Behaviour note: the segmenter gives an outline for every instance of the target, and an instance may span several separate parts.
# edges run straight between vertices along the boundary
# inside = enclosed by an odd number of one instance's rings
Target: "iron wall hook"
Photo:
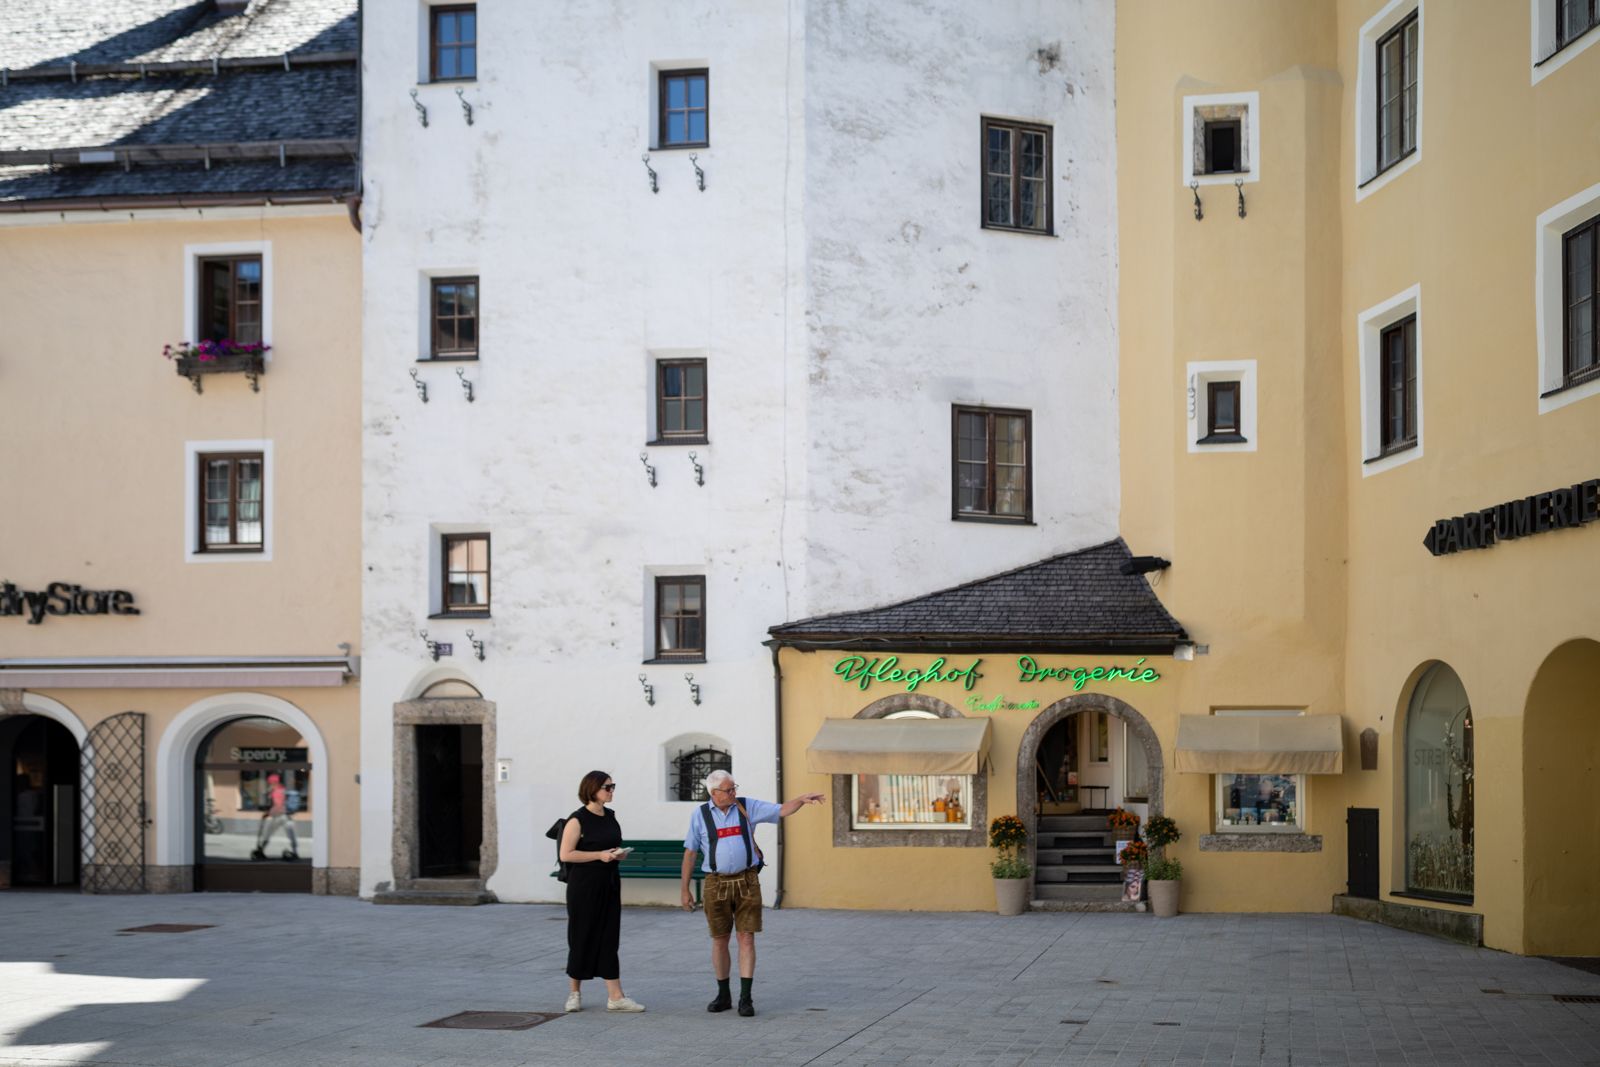
[[[417,112],[420,125],[424,128],[428,128],[429,122],[426,107],[419,102],[417,89],[414,88],[410,90],[410,96]]]
[[[644,467],[650,487],[654,488],[657,484],[656,468],[649,463],[648,453],[642,451],[639,456],[640,462]]]
[[[475,638],[473,629],[466,629],[465,635],[472,646],[476,657],[481,663],[485,658],[485,642]]]
[[[471,127],[474,123],[473,110],[471,105],[465,100],[463,87],[457,87],[455,92],[462,107],[466,124]]]
[[[688,158],[697,176],[697,182],[699,191],[704,192],[706,187],[705,180],[705,173],[702,168],[698,165],[697,158],[697,154],[690,154]]]
[[[428,653],[435,662],[439,661],[441,653],[439,643],[429,639],[428,632],[426,629],[418,630],[418,635],[423,641]]]
[[[648,683],[646,674],[640,673],[637,678],[641,684],[646,704],[650,706],[654,706],[654,695],[653,686]]]
[[[465,378],[465,373],[464,368],[458,367],[456,373],[464,389],[467,401],[471,403],[475,401],[473,383]]]
[[[427,384],[420,379],[418,370],[414,366],[409,372],[421,400],[424,404],[428,402],[428,395]]]
[[[647,153],[641,157],[649,176],[650,187],[653,194],[659,192],[658,178],[657,173],[650,165],[650,155]]]
[[[697,453],[694,451],[688,451],[687,457],[691,463],[695,472],[696,485],[704,486],[704,467],[697,460]]]
[[[690,690],[692,702],[697,706],[701,704],[701,688],[698,684],[694,682],[694,676],[692,672],[686,672],[684,676]]]
[[[1238,217],[1242,219],[1246,217],[1246,204],[1242,189],[1243,183],[1243,179],[1239,178],[1234,182],[1238,195],[1238,206],[1237,204]]]
[[[1194,198],[1194,218],[1197,220],[1203,220],[1203,210],[1202,203],[1199,197],[1198,192],[1199,183],[1192,180],[1189,186]]]

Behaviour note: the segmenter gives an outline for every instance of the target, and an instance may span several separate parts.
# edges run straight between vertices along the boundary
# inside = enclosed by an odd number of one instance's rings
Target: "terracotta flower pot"
[[[1031,878],[993,878],[997,903],[997,913],[1001,916],[1017,916],[1027,910],[1031,885]]]
[[[1150,880],[1146,884],[1152,909],[1156,917],[1175,917],[1178,913],[1179,900],[1181,884],[1181,880]]]

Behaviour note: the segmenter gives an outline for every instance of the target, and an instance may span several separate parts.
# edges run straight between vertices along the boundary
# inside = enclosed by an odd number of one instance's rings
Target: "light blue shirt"
[[[738,874],[753,863],[748,863],[743,837],[737,832],[718,838],[716,858],[718,875]],[[684,848],[699,853],[702,873],[712,873],[708,864],[709,848],[702,804],[694,807],[684,842]],[[752,859],[754,859],[755,825],[763,823],[778,823],[782,806],[776,803],[757,799],[740,797],[751,825]],[[714,825],[720,830],[730,827],[736,831],[739,826],[739,812],[737,804],[730,806],[725,814],[713,802],[710,807]]]

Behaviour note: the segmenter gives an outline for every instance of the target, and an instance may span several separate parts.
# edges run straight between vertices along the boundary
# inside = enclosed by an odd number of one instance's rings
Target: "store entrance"
[[[482,725],[416,725],[417,855],[419,878],[474,877],[479,876],[483,829],[483,787]]]
[[[79,878],[79,748],[71,733],[63,725],[38,714],[0,719],[0,887],[64,887],[77,885]]]
[[[197,749],[195,768],[196,891],[311,892],[312,826],[310,812],[312,766],[307,742],[294,727],[266,716],[235,719],[216,727]]]

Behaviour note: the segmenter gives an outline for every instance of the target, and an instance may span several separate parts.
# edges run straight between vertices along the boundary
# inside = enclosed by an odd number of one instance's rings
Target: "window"
[[[704,443],[707,439],[707,392],[706,361],[702,359],[658,360],[656,385],[657,401],[657,441],[664,443]]]
[[[1207,395],[1207,433],[1200,443],[1227,442],[1241,442],[1245,440],[1240,431],[1240,400],[1241,386],[1239,381],[1218,381],[1206,383]]]
[[[1047,233],[1052,231],[1051,178],[1051,129],[1047,126],[1010,123],[985,118],[982,123],[983,145],[983,206],[982,223],[983,227]]]
[[[1191,362],[1187,364],[1188,449],[1191,453],[1256,451],[1257,434],[1256,403],[1256,360],[1231,360],[1223,361]]]
[[[851,776],[852,829],[884,829],[943,830],[971,828],[972,777],[968,775],[904,775],[856,774]]]
[[[474,277],[434,278],[431,284],[431,337],[430,356],[435,359],[476,359],[478,355],[478,279]]]
[[[658,141],[659,147],[700,147],[709,145],[708,70],[663,70],[659,76],[659,120]]]
[[[1415,446],[1417,440],[1416,337],[1416,316],[1412,315],[1382,330],[1380,337],[1380,439],[1381,455]]]
[[[1242,170],[1240,148],[1241,122],[1236,119],[1207,121],[1204,127],[1204,172],[1209,174],[1232,173]]]
[[[1596,26],[1600,24],[1600,0],[1556,0],[1556,40],[1558,49],[1564,47]]]
[[[688,751],[681,751],[672,758],[669,772],[673,779],[672,798],[680,801],[703,802],[709,799],[703,781],[712,771],[720,769],[732,773],[731,755],[728,751],[713,747],[703,747]]]
[[[433,6],[430,11],[430,81],[472,80],[476,78],[476,5],[471,5]]]
[[[197,550],[201,552],[262,552],[265,520],[263,492],[264,456],[259,452],[199,453],[198,485],[200,494],[198,512],[201,518]]]
[[[442,535],[443,583],[442,614],[484,615],[490,611],[490,537],[485,533]]]
[[[954,518],[1031,522],[1031,412],[958,406],[953,409],[953,476]]]
[[[203,257],[199,260],[200,296],[197,340],[230,340],[240,344],[260,344],[263,339],[263,315],[262,258],[258,255]]]
[[[1377,46],[1378,98],[1377,102],[1378,172],[1385,171],[1417,148],[1418,55],[1418,18],[1414,12],[1398,26],[1379,39]]]
[[[1303,806],[1304,774],[1242,774],[1222,773],[1215,775],[1217,832],[1301,832],[1303,828]],[[1299,715],[1296,711],[1219,711],[1215,715],[1262,717]]]
[[[1124,768],[1123,788],[1124,802],[1146,803],[1149,798],[1149,765],[1147,753],[1142,742],[1125,719],[1122,723]]]
[[[1089,762],[1094,763],[1109,763],[1109,713],[1098,711],[1088,717],[1089,741]]]
[[[657,577],[655,585],[656,649],[656,659],[703,659],[705,654],[705,580],[703,576]]]
[[[1408,707],[1405,732],[1405,793],[1406,887],[1409,892],[1460,900],[1471,898],[1474,891],[1474,780],[1473,729],[1471,707],[1459,678],[1451,668],[1441,663],[1431,667],[1419,682]]]
[[[1562,241],[1563,291],[1563,386],[1569,387],[1600,377],[1600,332],[1596,323],[1596,312],[1600,305],[1600,217],[1596,217],[1566,233]]]

